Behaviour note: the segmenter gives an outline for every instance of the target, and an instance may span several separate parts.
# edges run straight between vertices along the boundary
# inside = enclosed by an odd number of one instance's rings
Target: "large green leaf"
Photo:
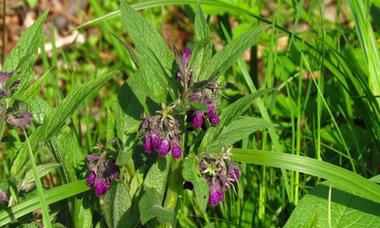
[[[47,115],[44,124],[35,131],[33,133],[29,138],[31,146],[32,151],[36,151],[40,143],[44,142],[44,141],[58,133],[63,126],[64,126],[65,122],[74,112],[85,100],[88,96],[92,94],[96,91],[116,73],[114,72],[109,72],[90,81],[82,85],[71,94],[67,97],[55,108],[50,111]],[[27,147],[28,146],[24,145],[19,151],[16,158],[13,163],[11,169],[11,176],[16,180],[20,179],[23,174],[22,170],[25,166],[27,162]]]
[[[160,195],[157,191],[157,190],[153,188],[148,188],[144,193],[139,202],[139,206],[140,218],[142,224],[146,223],[150,220],[154,218],[157,218],[160,223],[168,223],[173,220],[174,213],[172,209],[164,208],[161,205],[161,199]]]
[[[243,116],[236,119],[223,129],[219,136],[215,140],[211,142],[206,146],[205,151],[210,152],[219,152],[222,148],[226,148],[243,139],[247,137],[251,134],[257,131],[263,130],[277,126],[276,125],[263,119],[245,116]]]
[[[191,154],[184,160],[183,165],[182,173],[184,180],[185,180],[192,183],[194,187],[195,199],[197,203],[197,204],[202,211],[206,210],[208,198],[209,189],[206,180],[202,177],[200,172],[198,168],[198,163],[196,157],[193,155],[195,154]]]
[[[10,72],[15,71],[17,72],[16,77],[22,80],[21,81],[19,88],[15,95],[17,97],[19,93],[22,93],[26,87],[34,78],[34,74],[33,65],[37,54],[37,50],[41,40],[43,34],[42,29],[46,18],[48,14],[44,13],[37,21],[24,32],[18,41],[16,46],[9,54],[7,58],[4,63],[3,70]]]
[[[380,186],[348,170],[324,161],[306,157],[277,152],[263,151],[248,149],[234,149],[232,150],[233,154],[233,160],[237,162],[243,162],[245,163],[262,165],[296,171],[311,175],[328,180],[335,186],[340,186],[351,189],[354,194],[361,194],[364,198],[378,202],[380,202]]]
[[[112,228],[123,227],[127,227],[128,225],[127,215],[126,214],[128,209],[131,207],[132,203],[128,188],[123,182],[119,182],[112,185],[111,188],[107,193],[104,198],[104,211],[106,220],[108,227]]]
[[[259,36],[270,26],[261,26],[263,27],[258,27],[242,35],[236,39],[227,44],[223,49],[215,54],[202,72],[199,78],[201,80],[205,80],[214,77],[218,76],[223,73],[231,67],[240,57],[247,49],[255,44],[259,41]]]
[[[250,95],[247,95],[241,98],[223,109],[223,111],[220,117],[221,121],[220,124],[215,127],[211,128],[208,129],[204,137],[200,148],[201,150],[205,149],[205,147],[215,141],[225,127],[226,127],[235,119],[239,117],[250,107],[257,97],[261,96],[264,92],[260,91]]]
[[[37,166],[37,170],[39,178],[43,177],[61,165],[57,163],[47,163],[49,164],[45,164]],[[34,178],[32,170],[28,170],[30,171],[26,172],[25,176],[22,181],[19,187],[19,189],[22,189],[34,182]]]
[[[343,227],[362,228],[371,228],[380,227],[380,204],[363,198],[353,194],[348,189],[336,188],[332,188],[326,183],[317,186],[306,195],[302,199],[297,206],[290,217],[285,226],[286,228],[295,227],[324,227],[339,228]],[[329,203],[329,191],[331,196]]]
[[[172,88],[175,84],[175,78],[172,73],[172,67],[174,60],[173,56],[169,52],[168,47],[158,32],[139,14],[123,0],[121,2],[121,13],[123,21],[126,26],[128,33],[132,40],[135,46],[137,54],[138,64],[140,74],[143,78],[149,92],[149,96],[156,102],[164,102],[167,100],[167,96],[170,92],[174,92],[167,88]]]
[[[0,226],[2,227],[11,222],[15,221],[19,218],[40,208],[40,204],[38,196],[35,195],[25,200],[6,210],[0,211]],[[45,199],[48,204],[52,204],[59,201],[73,196],[84,192],[89,190],[90,188],[86,185],[84,180],[79,181],[64,185],[53,188],[44,192]]]
[[[209,62],[211,58],[212,54],[212,48],[210,31],[205,17],[203,13],[200,5],[198,5],[195,17],[194,25],[195,35],[195,45],[192,56],[191,60],[191,64],[193,68],[193,74],[196,81],[199,75],[205,67]]]
[[[160,157],[158,159],[152,166],[148,172],[145,178],[144,183],[144,188],[147,189],[153,188],[154,189],[162,196],[164,192],[165,189],[167,176],[170,168],[170,160]]]

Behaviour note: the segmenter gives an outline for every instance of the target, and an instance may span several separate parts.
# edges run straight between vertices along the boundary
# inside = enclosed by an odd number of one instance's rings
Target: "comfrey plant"
[[[243,98],[230,106],[221,108],[217,97],[223,88],[217,83],[219,78],[242,54],[246,50],[256,42],[259,34],[265,31],[266,27],[259,28],[244,34],[214,55],[207,23],[199,6],[195,18],[195,39],[191,49],[185,48],[181,53],[173,46],[171,53],[167,44],[149,23],[123,0],[121,6],[121,16],[128,30],[129,39],[135,44],[133,49],[128,48],[137,69],[136,74],[130,75],[119,95],[119,106],[115,108],[115,113],[126,113],[125,119],[116,119],[115,127],[124,126],[128,129],[120,129],[116,131],[124,146],[124,150],[119,151],[116,164],[126,164],[122,169],[125,174],[117,184],[121,188],[129,188],[130,190],[125,197],[136,196],[131,207],[138,207],[141,224],[160,222],[161,223],[174,223],[178,209],[178,198],[186,196],[187,186],[193,186],[193,199],[201,210],[206,210],[208,204],[217,209],[216,205],[223,201],[227,190],[235,187],[240,175],[237,165],[232,162],[231,149],[225,149],[262,128],[252,125],[252,119],[242,116],[251,105],[255,97],[251,96]],[[105,194],[105,199],[114,200],[113,190]],[[89,176],[90,185],[95,183],[96,172]],[[121,186],[124,181],[128,187]],[[218,110],[224,110],[220,116]],[[144,179],[139,182],[138,176]],[[123,224],[122,218],[119,222]]]
[[[160,156],[165,156],[170,150],[173,158],[180,158],[182,154],[180,133],[186,131],[185,129],[181,129],[180,120],[188,118],[191,120],[193,130],[205,126],[205,119],[208,118],[211,126],[216,126],[220,121],[220,120],[215,108],[216,100],[216,94],[218,90],[218,85],[214,82],[209,82],[196,84],[193,80],[192,67],[189,63],[192,55],[191,50],[186,47],[181,56],[174,46],[178,68],[177,73],[177,79],[180,84],[180,98],[168,106],[162,104],[162,109],[158,111],[156,115],[148,116],[143,118],[140,128],[140,130],[143,134],[144,148],[145,152],[150,153],[155,150]],[[193,107],[185,113],[176,113],[176,109],[182,104],[188,104]],[[202,109],[196,107],[196,104],[200,105]]]
[[[259,128],[251,124],[252,120],[243,115],[254,100],[254,96],[244,97],[225,107],[221,107],[219,93],[223,92],[223,87],[218,84],[218,78],[251,46],[256,43],[257,36],[265,31],[265,27],[253,30],[226,45],[222,50],[213,55],[211,37],[206,20],[199,6],[194,20],[195,39],[187,45],[193,49],[186,48],[181,52],[174,47],[172,53],[160,34],[123,0],[121,0],[121,13],[122,19],[128,29],[129,40],[133,41],[133,48],[127,48],[136,66],[136,74],[130,73],[120,92],[117,103],[111,107],[105,136],[99,136],[108,140],[116,138],[119,148],[98,147],[96,152],[86,156],[87,167],[85,180],[78,180],[85,175],[78,175],[76,168],[81,165],[78,160],[70,157],[74,151],[81,151],[80,141],[81,137],[72,136],[63,131],[62,127],[86,97],[112,77],[110,72],[80,86],[76,92],[71,94],[55,107],[48,107],[46,113],[44,122],[32,129],[31,136],[25,135],[25,142],[17,156],[8,160],[14,160],[10,171],[11,177],[8,186],[1,189],[10,191],[0,192],[0,203],[16,202],[13,180],[23,179],[29,183],[30,175],[22,168],[28,163],[26,153],[33,164],[33,173],[45,226],[50,222],[49,204],[43,200],[45,195],[56,197],[77,197],[69,207],[83,211],[88,221],[95,221],[88,212],[95,210],[102,210],[106,216],[97,224],[107,223],[108,227],[136,227],[145,225],[155,227],[160,223],[169,223],[175,226],[176,216],[181,206],[178,199],[184,199],[194,201],[198,208],[204,212],[210,204],[209,210],[218,210],[217,205],[226,198],[226,191],[235,187],[240,175],[237,166],[232,161],[230,146],[249,136]],[[33,80],[33,75],[28,75],[33,58],[27,51],[17,65],[8,66],[4,69],[14,69],[20,66],[18,71],[23,81],[25,75],[29,76],[21,86],[30,90],[23,94],[24,91],[16,91],[20,82],[15,77],[16,73],[0,72],[0,117],[14,127],[22,131],[32,124],[32,115],[27,104],[14,98],[31,96],[38,92],[34,86],[28,88],[28,83]],[[67,182],[58,189],[49,189],[41,183],[38,171],[46,167],[35,164],[34,153],[39,150],[40,145],[45,145],[52,153],[59,167],[51,165],[49,172],[54,168],[60,169],[63,178],[58,181]],[[78,196],[63,191],[71,188],[78,194],[90,189],[98,197],[102,197],[99,206],[89,209],[84,204],[88,196],[84,195]],[[35,37],[40,34],[46,14],[28,34]],[[41,42],[37,39],[23,39],[26,44],[36,49]],[[191,183],[193,194],[189,194],[184,183]],[[75,219],[82,221],[81,215],[74,215]],[[40,105],[37,100],[33,105]],[[33,40],[34,44],[27,44]]]

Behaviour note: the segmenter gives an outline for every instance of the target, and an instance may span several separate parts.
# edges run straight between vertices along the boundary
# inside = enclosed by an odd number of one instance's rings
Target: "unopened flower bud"
[[[202,111],[196,110],[193,115],[192,120],[192,125],[194,129],[197,129],[202,127],[204,120],[204,115]]]
[[[151,139],[151,143],[153,148],[157,150],[160,148],[160,140],[159,136],[155,133],[152,133],[150,137]]]
[[[149,136],[147,136],[146,138],[145,136],[144,147],[145,152],[150,153],[152,150],[153,149],[151,137]]]
[[[86,179],[86,184],[89,186],[93,185],[95,182],[96,177],[96,173],[93,171],[91,171],[88,176],[87,181]]]
[[[101,196],[105,194],[110,188],[110,183],[108,179],[99,178],[99,180],[95,183],[94,190],[95,188],[95,193],[97,196]]]
[[[179,145],[177,140],[174,140],[174,142],[172,142],[171,149],[171,153],[173,157],[173,158],[177,158],[181,157],[182,153],[180,146],[181,145]]]
[[[217,114],[214,106],[212,102],[211,101],[207,101],[209,102],[206,102],[207,107],[208,105],[209,110],[207,114],[210,122],[212,126],[217,126],[215,125],[219,124],[220,120],[218,114]]]
[[[164,156],[170,151],[170,147],[169,142],[165,137],[161,142],[160,146],[159,151],[158,150],[160,156]]]

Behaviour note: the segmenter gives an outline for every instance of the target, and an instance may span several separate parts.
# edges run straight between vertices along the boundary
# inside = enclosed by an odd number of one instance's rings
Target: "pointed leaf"
[[[232,66],[247,49],[257,43],[259,39],[259,36],[270,26],[263,26],[254,29],[242,35],[235,40],[229,43],[220,51],[215,54],[207,65],[207,66],[201,74],[199,79],[203,80],[218,76],[223,73]]]

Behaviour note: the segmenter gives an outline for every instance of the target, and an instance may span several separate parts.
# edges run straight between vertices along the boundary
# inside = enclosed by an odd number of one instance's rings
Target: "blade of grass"
[[[380,95],[380,58],[378,53],[378,49],[376,43],[376,38],[373,30],[371,24],[369,9],[369,1],[362,1],[350,0],[350,6],[354,16],[355,22],[356,31],[368,62],[368,67],[369,73],[368,77],[369,81],[369,85],[374,95]],[[380,99],[377,99],[379,106],[380,104]]]
[[[43,220],[44,226],[50,228],[52,227],[50,219],[48,205],[45,199],[42,184],[39,176],[37,171],[37,167],[33,152],[26,132],[24,128],[24,134],[26,138],[26,142],[28,147],[28,153],[30,161],[32,164],[32,168],[34,179],[36,186],[38,194],[39,201],[42,213]]]
[[[380,187],[374,183],[361,176],[354,173],[353,172],[330,163],[311,158],[283,153],[248,149],[240,149],[234,148],[232,151],[233,155],[232,159],[236,162],[242,162],[252,164],[262,165],[285,169],[301,172],[307,174],[328,180],[335,184],[352,189],[357,194],[367,199],[380,203]]]
[[[40,208],[39,196],[34,196],[29,198],[10,208],[5,209],[0,212],[0,227],[3,227],[8,224],[23,216],[32,212]],[[90,188],[86,185],[84,180],[79,181],[68,184],[56,187],[45,192],[45,199],[48,204],[52,204],[59,201],[79,194],[88,191]]]

